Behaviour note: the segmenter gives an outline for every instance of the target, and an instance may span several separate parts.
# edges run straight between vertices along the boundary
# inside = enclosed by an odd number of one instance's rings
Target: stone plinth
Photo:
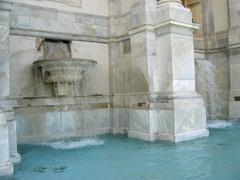
[[[9,131],[8,126],[8,120],[7,116],[5,112],[9,109],[8,105],[5,101],[7,97],[8,95],[9,97],[9,25],[10,13],[11,5],[10,1],[4,0],[0,0],[0,65],[1,63],[0,70],[0,176],[2,176],[9,175],[13,173],[13,165],[10,161]]]
[[[0,176],[4,176],[9,175],[13,173],[13,166],[11,162],[10,163],[9,154],[9,148],[8,127],[7,118],[5,114],[1,113],[0,114],[0,155],[1,153],[0,160]]]
[[[8,126],[9,142],[9,148],[10,162],[12,162],[13,164],[20,163],[21,161],[21,157],[19,153],[18,155],[17,148],[17,131],[16,120],[14,118],[14,114],[11,110],[10,112],[6,112],[5,114],[7,118]]]
[[[195,68],[194,59],[193,36],[193,30],[197,28],[196,26],[192,24],[192,16],[190,10],[183,7],[179,1],[164,1],[158,5],[158,13],[160,17],[156,26],[157,40],[157,51],[159,72],[165,72],[161,78],[160,76],[159,92],[161,92],[161,97],[167,99],[165,109],[160,113],[162,118],[158,121],[159,130],[158,139],[169,140],[174,142],[178,142],[201,137],[208,136],[208,132],[206,128],[206,109],[202,97],[196,92],[195,83]],[[160,107],[163,103],[159,103]],[[169,124],[171,128],[168,128]],[[169,113],[171,114],[169,118]]]
[[[131,40],[131,56],[132,66],[142,72],[143,78],[137,83],[142,83],[146,82],[144,88],[138,90],[135,95],[130,96],[129,103],[130,108],[129,117],[129,129],[128,133],[129,137],[152,141],[157,139],[178,142],[208,136],[208,131],[206,128],[206,109],[202,97],[196,92],[195,83],[195,71],[193,41],[193,30],[198,27],[192,23],[192,16],[190,10],[184,8],[179,0],[164,0],[159,2],[155,10],[148,12],[143,19],[146,21],[139,21],[138,26],[130,30]],[[155,24],[147,20],[147,17],[156,17]],[[145,1],[146,7],[150,7],[151,1]],[[143,94],[136,94],[142,92],[146,92],[146,88],[148,92]]]

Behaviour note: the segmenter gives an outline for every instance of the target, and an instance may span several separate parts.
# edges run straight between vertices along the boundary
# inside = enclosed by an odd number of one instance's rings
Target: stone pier
[[[159,93],[158,97],[156,97],[156,106],[159,107],[158,112],[158,139],[168,140],[176,142],[208,136],[208,131],[206,128],[206,109],[202,97],[196,92],[195,81],[194,47],[193,46],[193,30],[197,28],[192,22],[192,15],[189,9],[184,8],[180,0],[160,0],[158,5],[155,29],[157,38],[157,58],[156,67],[158,67],[158,73],[159,83],[157,89]]]
[[[0,176],[2,176],[11,175],[13,172],[13,165],[10,161],[9,144],[9,137],[8,124],[6,115],[2,113],[0,113],[0,155],[1,153],[0,160]]]
[[[131,8],[130,17],[130,27],[128,33],[129,37],[130,51],[127,53],[124,52],[127,46],[127,39],[110,47],[111,56],[110,60],[113,72],[109,74],[113,77],[113,111],[112,115],[113,119],[113,128],[115,132],[123,132],[124,127],[129,137],[150,141],[159,140],[165,140],[174,142],[178,142],[208,136],[208,131],[206,128],[206,109],[202,97],[196,92],[195,81],[195,70],[193,40],[193,31],[199,27],[192,23],[192,15],[189,9],[184,8],[180,0],[164,0],[160,1],[150,0],[140,0],[134,2]],[[121,88],[115,82],[121,83]],[[114,6],[117,2],[112,1]],[[117,26],[113,22],[113,27]]]
[[[17,152],[16,128],[16,121],[14,121],[14,117],[12,107],[12,101],[8,100],[9,92],[9,64],[10,66],[9,57],[9,23],[11,6],[11,2],[6,0],[0,0],[0,65],[1,63],[0,70],[0,176],[9,175],[13,173],[13,163],[17,163],[20,162],[20,156]]]

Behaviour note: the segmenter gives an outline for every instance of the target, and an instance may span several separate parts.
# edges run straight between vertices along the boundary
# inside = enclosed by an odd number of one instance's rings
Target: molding
[[[134,28],[130,30],[129,30],[128,34],[131,36],[132,35],[146,31],[155,31],[161,28],[168,26],[174,26],[196,30],[200,28],[200,25],[192,23],[185,22],[172,20],[169,20],[162,22],[156,25],[151,25],[147,24]]]
[[[235,49],[240,48],[240,42],[232,44],[229,44],[227,48],[230,49]]]
[[[82,4],[81,0],[48,0],[46,1],[51,1],[59,3],[66,4],[69,6],[80,7],[82,6]]]
[[[124,35],[115,37],[112,37],[108,39],[108,43],[117,43],[130,39],[130,36],[128,34]]]
[[[179,133],[175,135],[173,134],[168,134],[162,133],[162,135],[159,131],[158,140],[169,141],[176,143],[179,143],[180,142],[192,140],[205,137],[209,136],[209,131],[206,129],[202,129],[198,130],[194,130],[189,132],[183,133]]]
[[[35,0],[35,1],[43,4],[48,2],[52,2],[60,4],[63,4],[69,6],[80,8],[82,7],[82,0]],[[14,0],[12,0],[13,2],[17,3],[19,2],[15,2]]]
[[[178,143],[180,142],[187,141],[191,140],[205,137],[209,136],[209,131],[206,129],[199,129],[201,130],[197,130],[189,132],[176,134],[177,135],[171,134],[165,134],[150,132],[149,133],[145,132],[133,131],[130,130],[128,133],[128,137],[131,138],[139,139],[147,141],[155,141],[157,140],[170,141],[174,143]]]
[[[11,11],[12,9],[12,1],[10,0],[0,0],[0,10]]]
[[[95,36],[89,36],[78,34],[63,33],[59,32],[55,32],[40,30],[35,29],[19,28],[10,28],[10,35],[20,35],[25,36],[40,37],[56,39],[69,40],[83,41],[87,42],[104,43],[108,43],[109,41],[109,39],[107,38]]]
[[[154,29],[158,29],[166,26],[170,26],[174,25],[172,26],[177,26],[185,28],[187,28],[191,29],[196,30],[200,28],[200,25],[198,24],[185,22],[173,20],[168,20],[163,22],[162,22],[154,26]]]
[[[147,31],[154,31],[154,27],[155,26],[146,24],[132,29],[130,30],[129,30],[128,34],[131,36],[135,34],[136,34]]]
[[[146,141],[150,141],[152,142],[157,140],[158,138],[158,137],[157,133],[151,132],[144,132],[134,131],[130,130],[129,132],[128,130],[128,136],[129,138],[138,139]]]
[[[237,49],[240,48],[240,41],[239,43],[231,44],[227,45],[229,46],[218,48],[213,48],[203,49],[199,49],[195,48],[194,51],[196,53],[206,54],[211,53],[216,53],[227,52],[233,49]]]

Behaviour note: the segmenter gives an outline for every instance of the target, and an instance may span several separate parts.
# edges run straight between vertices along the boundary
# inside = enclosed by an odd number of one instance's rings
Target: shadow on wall
[[[139,93],[148,92],[149,90],[148,82],[142,70],[132,65],[126,66],[121,66],[119,70],[120,71],[119,76],[115,79],[117,88],[116,91],[118,93]],[[121,82],[123,83],[120,83]]]

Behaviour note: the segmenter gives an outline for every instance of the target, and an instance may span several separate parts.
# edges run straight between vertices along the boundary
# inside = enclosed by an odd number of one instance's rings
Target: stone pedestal
[[[13,172],[13,165],[10,161],[9,156],[9,144],[8,131],[8,127],[7,118],[5,114],[1,113],[0,114],[0,155],[0,176],[2,176],[11,175]]]
[[[129,33],[131,36],[131,67],[142,73],[142,78],[137,82],[133,82],[135,87],[141,87],[137,89],[135,95],[130,96],[130,107],[129,118],[130,124],[128,133],[129,137],[152,141],[157,139],[178,142],[208,136],[209,134],[206,128],[206,109],[202,97],[196,92],[195,85],[195,68],[194,59],[193,36],[193,30],[198,27],[192,23],[192,16],[190,10],[184,8],[179,0],[164,0],[160,1],[155,9],[151,0],[139,1],[139,8],[133,7],[136,9],[141,9],[145,12],[143,17],[135,15],[134,9],[132,11],[132,19],[136,18],[133,28]]]
[[[7,116],[8,126],[9,142],[9,148],[10,162],[14,163],[12,164],[20,163],[21,159],[21,156],[18,154],[17,149],[17,135],[15,134],[17,134],[16,130],[17,132],[16,125],[16,120],[14,120],[14,113],[12,112],[9,112],[5,113]]]
[[[229,101],[230,99],[229,112],[229,118],[233,120],[240,120],[240,110],[239,112],[240,106],[240,20],[239,22],[240,14],[239,15],[240,7],[240,2],[238,1],[233,0],[229,0],[230,23],[229,40],[229,51],[230,71],[231,85],[230,96]]]
[[[158,121],[159,130],[158,138],[161,139],[176,142],[208,136],[208,132],[206,128],[206,111],[202,97],[196,92],[195,83],[195,68],[194,59],[193,36],[193,31],[196,27],[192,23],[192,16],[190,10],[183,7],[179,1],[174,1],[162,0],[158,7],[158,21],[156,26],[157,40],[157,51],[158,59],[157,63],[162,76],[159,78],[160,82],[158,87],[161,95],[158,99],[164,100],[164,103],[158,102],[161,111],[157,110],[161,117]]]
[[[11,103],[7,100],[9,95],[9,63],[10,65],[9,58],[9,24],[11,5],[11,0],[0,0],[0,65],[1,63],[0,70],[0,176],[9,175],[13,173],[13,163],[20,161],[20,157],[17,153],[16,130],[16,122],[13,121],[13,116]]]

